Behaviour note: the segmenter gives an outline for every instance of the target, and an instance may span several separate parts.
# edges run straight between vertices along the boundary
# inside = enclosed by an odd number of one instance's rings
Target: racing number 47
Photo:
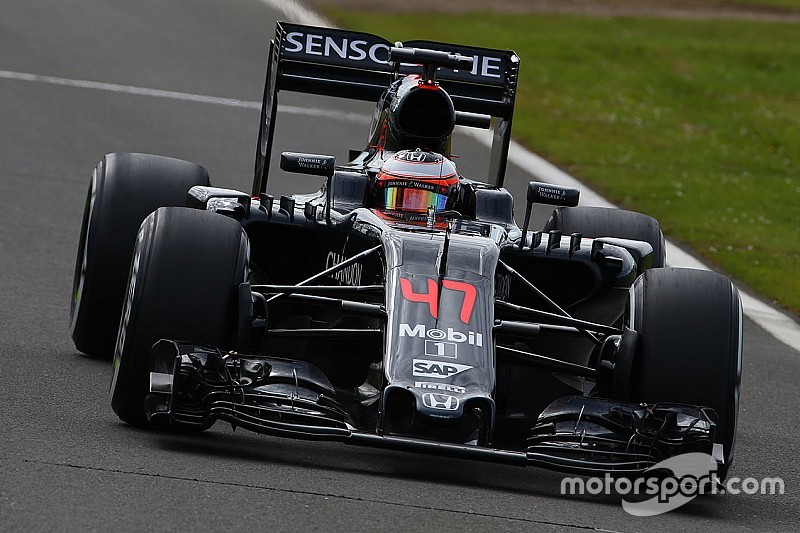
[[[400,278],[400,283],[403,296],[408,301],[428,304],[430,312],[433,318],[438,319],[439,311],[439,286],[436,280],[432,278],[427,278],[428,291],[425,293],[419,292],[415,292],[410,280],[406,278]],[[465,282],[445,279],[441,281],[443,289],[461,292],[464,296],[459,315],[460,320],[465,324],[469,323],[477,295],[477,291],[474,285]]]

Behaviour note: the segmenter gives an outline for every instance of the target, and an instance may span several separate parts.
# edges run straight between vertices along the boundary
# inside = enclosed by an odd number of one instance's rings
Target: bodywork
[[[426,75],[425,66],[388,60],[392,43],[368,34],[279,23],[271,45],[252,191],[247,193],[197,186],[189,193],[190,205],[239,219],[251,243],[251,281],[238,286],[239,325],[233,350],[163,339],[152,348],[154,363],[146,409],[151,422],[198,428],[208,427],[219,419],[260,433],[428,452],[516,464],[545,466],[571,472],[628,474],[640,472],[668,456],[689,451],[714,452],[715,413],[703,407],[674,404],[644,405],[627,402],[620,389],[636,338],[622,323],[630,285],[653,262],[653,248],[645,242],[527,230],[513,219],[513,199],[503,186],[519,64],[514,52],[418,41],[403,43],[406,49],[430,49],[471,58],[471,70],[439,69],[437,80],[452,102],[455,123],[492,127],[494,137],[488,175],[480,181],[463,177],[457,216],[441,213],[396,218],[371,207],[370,184],[383,160],[402,147],[402,140],[386,134],[385,126],[403,102],[409,79]],[[315,93],[378,102],[367,147],[327,175],[325,159],[306,158],[309,173],[327,176],[319,193],[275,198],[266,192],[279,91]],[[449,134],[437,148],[449,157]]]

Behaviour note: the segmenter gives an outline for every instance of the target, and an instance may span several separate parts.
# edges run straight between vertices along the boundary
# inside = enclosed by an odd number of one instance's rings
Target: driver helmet
[[[459,178],[454,164],[439,153],[417,150],[401,150],[396,153],[381,166],[375,182],[375,204],[379,209],[416,213],[426,213],[431,206],[437,211],[452,209],[458,192]]]

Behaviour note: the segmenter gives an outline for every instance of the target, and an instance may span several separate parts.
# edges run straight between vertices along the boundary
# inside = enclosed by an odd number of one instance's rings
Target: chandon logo
[[[359,263],[354,263],[332,274],[330,276],[344,284],[356,286],[361,284],[361,277],[363,269],[363,265]],[[328,253],[326,260],[326,270],[347,260],[345,256],[332,251]]]
[[[428,292],[415,292],[410,279],[404,278],[400,278],[401,291],[404,298],[408,301],[412,302],[427,303],[432,317],[438,319],[439,317],[439,286],[436,280],[432,278],[427,278]],[[461,281],[445,279],[441,281],[443,289],[460,292],[464,294],[464,296],[459,315],[461,321],[465,324],[469,323],[477,296],[477,290],[474,285]]]

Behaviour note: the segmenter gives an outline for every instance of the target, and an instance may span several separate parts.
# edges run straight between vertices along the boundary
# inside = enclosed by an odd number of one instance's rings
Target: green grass
[[[423,38],[515,50],[523,58],[513,134],[519,141],[596,188],[615,203],[656,216],[669,238],[686,244],[733,277],[796,313],[800,310],[800,64],[800,24],[733,21],[682,21],[641,18],[594,18],[566,15],[505,15],[486,13],[431,17],[329,10],[327,14],[344,27],[370,31],[394,40]]]
[[[794,9],[800,9],[800,0],[734,0],[733,3],[748,6],[761,6]]]

